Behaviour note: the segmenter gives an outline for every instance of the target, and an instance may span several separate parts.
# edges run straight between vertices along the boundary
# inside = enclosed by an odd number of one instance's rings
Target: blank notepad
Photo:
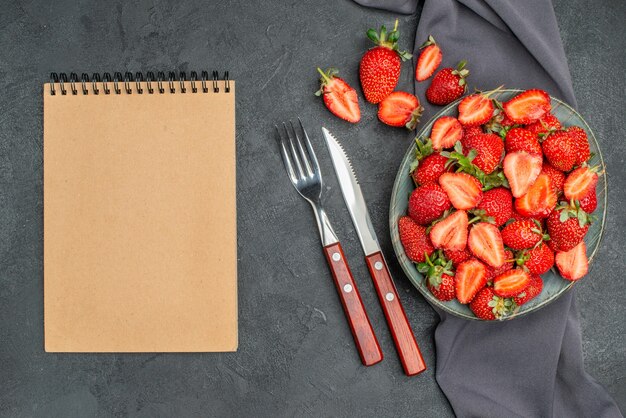
[[[235,83],[231,81],[137,81],[117,79],[117,86],[105,78],[105,82],[48,83],[44,85],[44,290],[45,350],[49,352],[188,352],[233,351],[237,348],[237,311],[235,161]]]

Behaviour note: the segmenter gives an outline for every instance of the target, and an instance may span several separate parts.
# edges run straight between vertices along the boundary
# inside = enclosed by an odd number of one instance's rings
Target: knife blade
[[[365,200],[351,162],[339,141],[326,128],[322,127],[323,134],[340,186],[344,199],[363,249],[370,274],[373,281],[405,373],[410,376],[426,371],[426,366],[415,338],[405,313],[372,224]]]

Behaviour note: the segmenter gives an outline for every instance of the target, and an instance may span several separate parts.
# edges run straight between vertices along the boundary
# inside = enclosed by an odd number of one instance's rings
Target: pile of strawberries
[[[408,214],[398,221],[400,239],[407,255],[425,276],[427,287],[437,299],[444,301],[456,300],[468,305],[477,317],[486,320],[502,319],[515,313],[521,306],[541,293],[544,284],[540,276],[555,265],[563,278],[574,282],[587,274],[588,264],[584,239],[597,205],[596,189],[598,169],[588,165],[591,155],[586,132],[578,126],[563,127],[551,111],[550,96],[542,90],[526,90],[503,104],[489,97],[494,92],[470,94],[459,103],[457,117],[444,116],[434,121],[429,138],[417,139],[417,159],[410,173],[417,187],[409,197]]]

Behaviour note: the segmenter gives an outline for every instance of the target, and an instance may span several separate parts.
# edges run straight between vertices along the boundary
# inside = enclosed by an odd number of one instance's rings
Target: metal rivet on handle
[[[332,254],[332,259],[335,261],[339,261],[341,258],[340,254],[337,252],[336,252]]]
[[[390,292],[386,294],[385,297],[387,301],[393,301],[394,299],[394,294]]]
[[[382,271],[383,266],[382,262],[378,261],[374,264],[375,269],[380,271],[381,269]]]
[[[352,288],[351,284],[345,284],[343,288],[344,292],[349,293],[353,290],[353,286]]]

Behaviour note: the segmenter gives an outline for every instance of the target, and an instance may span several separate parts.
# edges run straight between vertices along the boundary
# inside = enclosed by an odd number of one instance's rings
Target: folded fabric
[[[524,317],[503,323],[492,324],[463,320],[438,310],[441,320],[435,331],[437,382],[447,397],[456,415],[460,417],[622,417],[618,408],[607,392],[584,371],[579,317],[574,298],[575,291],[570,291],[548,306]],[[419,20],[414,55],[419,55],[419,46],[431,33],[444,50],[445,64],[453,66],[462,59],[467,59],[470,71],[469,86],[486,90],[503,85],[514,88],[541,88],[575,106],[572,84],[552,4],[549,0],[504,1],[498,0],[426,0]],[[414,13],[418,0],[355,0],[360,4],[402,13]],[[424,103],[425,109],[423,120],[428,120],[438,109]],[[421,99],[429,83],[416,83],[416,91]]]

